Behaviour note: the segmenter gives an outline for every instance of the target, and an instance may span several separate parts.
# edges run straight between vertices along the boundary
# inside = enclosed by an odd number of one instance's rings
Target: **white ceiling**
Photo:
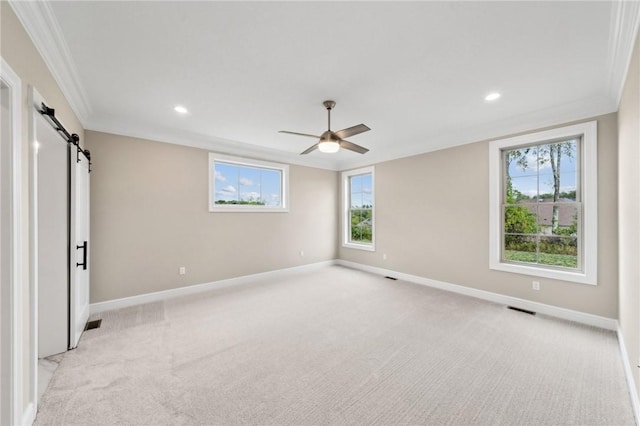
[[[637,7],[629,9],[619,2],[189,2],[77,2],[55,1],[42,6],[60,29],[57,46],[67,59],[48,66],[66,66],[66,74],[77,77],[62,87],[72,87],[72,102],[86,128],[204,147],[229,152],[336,169],[364,165],[616,110],[637,24]],[[278,129],[318,134],[326,130],[326,112],[321,104],[327,98],[338,102],[332,116],[333,131],[364,122],[373,130],[349,139],[372,150],[364,155],[342,150],[337,154],[312,153],[306,156],[296,155],[316,141],[277,133]],[[494,90],[503,94],[497,102],[487,103],[483,97]],[[191,112],[181,117],[172,108],[181,103]]]

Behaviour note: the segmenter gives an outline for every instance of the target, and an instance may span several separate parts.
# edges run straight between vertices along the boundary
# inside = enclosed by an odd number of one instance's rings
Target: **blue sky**
[[[509,167],[509,174],[512,180],[513,189],[517,190],[526,195],[532,197],[543,194],[553,194],[553,178],[552,169],[548,161],[541,164],[538,160],[537,149],[532,147],[526,157],[527,168],[523,169],[516,161],[512,161]],[[567,192],[576,190],[577,164],[577,159],[575,153],[575,141],[573,147],[574,154],[570,157],[566,155],[562,155],[561,159],[560,176],[560,192]]]
[[[232,200],[263,201],[266,205],[273,206],[281,205],[281,171],[272,169],[248,167],[227,163],[216,162],[214,171],[215,175],[215,200],[223,200],[228,201]]]
[[[351,177],[351,200],[352,208],[358,208],[364,205],[372,205],[372,176],[370,173],[365,175],[359,175]]]

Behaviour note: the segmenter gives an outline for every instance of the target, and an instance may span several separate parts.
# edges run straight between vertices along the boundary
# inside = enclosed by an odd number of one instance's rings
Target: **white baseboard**
[[[414,283],[506,305],[541,313],[552,316],[614,331],[618,330],[618,321],[613,319],[509,296],[445,282],[385,269],[339,259],[326,261],[294,267],[222,280],[140,295],[90,304],[90,310],[91,314],[159,301],[181,296],[199,293],[217,289],[253,282],[259,279],[279,277],[301,272],[310,271],[335,264],[384,276],[390,276]]]
[[[636,424],[640,424],[640,403],[632,371],[632,367],[629,361],[628,353],[626,349],[625,341],[621,327],[618,324],[617,333],[625,374],[634,414],[636,420]]]
[[[337,260],[335,264],[384,276],[390,276],[410,282],[456,293],[518,308],[536,312],[564,319],[610,330],[616,331],[618,326],[618,321],[613,319],[563,308],[482,290],[435,280],[413,275],[343,260]]]
[[[200,293],[212,290],[253,282],[257,280],[267,278],[282,277],[297,273],[310,271],[335,264],[336,260],[330,260],[321,262],[254,274],[222,280],[200,284],[193,285],[167,290],[101,302],[94,303],[90,305],[90,315],[112,310],[154,302],[182,296]]]

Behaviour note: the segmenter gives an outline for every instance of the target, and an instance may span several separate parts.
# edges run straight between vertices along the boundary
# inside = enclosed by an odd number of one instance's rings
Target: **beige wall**
[[[640,377],[637,367],[640,355],[640,174],[639,170],[640,160],[640,45],[636,42],[634,52],[624,88],[618,115],[619,133],[619,246],[620,253],[619,260],[619,318],[636,386],[640,393]]]
[[[337,172],[290,165],[290,211],[286,213],[208,213],[208,152],[204,150],[96,132],[87,131],[87,145],[93,156],[93,171],[91,175],[91,302],[97,302],[109,300],[334,259],[337,245]],[[180,266],[186,266],[187,274],[181,277],[178,272]]]
[[[39,92],[56,110],[56,114],[70,132],[79,134],[82,142],[85,136],[81,125],[41,57],[10,6],[6,1],[0,1],[0,55],[18,75],[22,80],[23,110],[23,153],[22,157],[23,171],[23,197],[22,216],[24,238],[23,257],[25,261],[23,273],[24,328],[28,330],[30,313],[29,306],[29,273],[27,261],[29,252],[29,200],[28,193],[29,184],[28,151],[29,147],[28,138],[28,110],[27,106],[28,86],[34,86]],[[29,351],[28,334],[24,333],[24,350],[25,358],[23,362],[25,369],[23,387],[25,391],[24,400],[26,404],[28,398],[26,393],[29,389],[28,356]]]
[[[369,252],[340,247],[338,256],[342,259],[465,286],[612,318],[617,317],[617,167],[617,128],[616,113],[598,117],[599,255],[598,286],[593,286],[489,270],[489,142],[485,141],[377,164],[375,170],[376,252]],[[540,282],[541,291],[533,291],[530,286],[533,279]]]

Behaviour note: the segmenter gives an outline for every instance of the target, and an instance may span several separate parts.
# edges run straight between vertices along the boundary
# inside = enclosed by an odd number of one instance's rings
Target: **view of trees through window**
[[[373,239],[373,209],[372,186],[372,173],[357,175],[349,177],[350,199],[350,208],[349,212],[350,222],[350,241],[357,243],[372,243]]]
[[[260,206],[281,206],[282,170],[248,166],[216,161],[214,164],[215,196],[214,200],[215,204],[249,205]]]
[[[503,212],[504,216],[503,253],[503,260],[574,269],[579,267],[579,252],[581,201],[579,190],[579,171],[580,139],[562,141],[503,151],[504,167]]]

